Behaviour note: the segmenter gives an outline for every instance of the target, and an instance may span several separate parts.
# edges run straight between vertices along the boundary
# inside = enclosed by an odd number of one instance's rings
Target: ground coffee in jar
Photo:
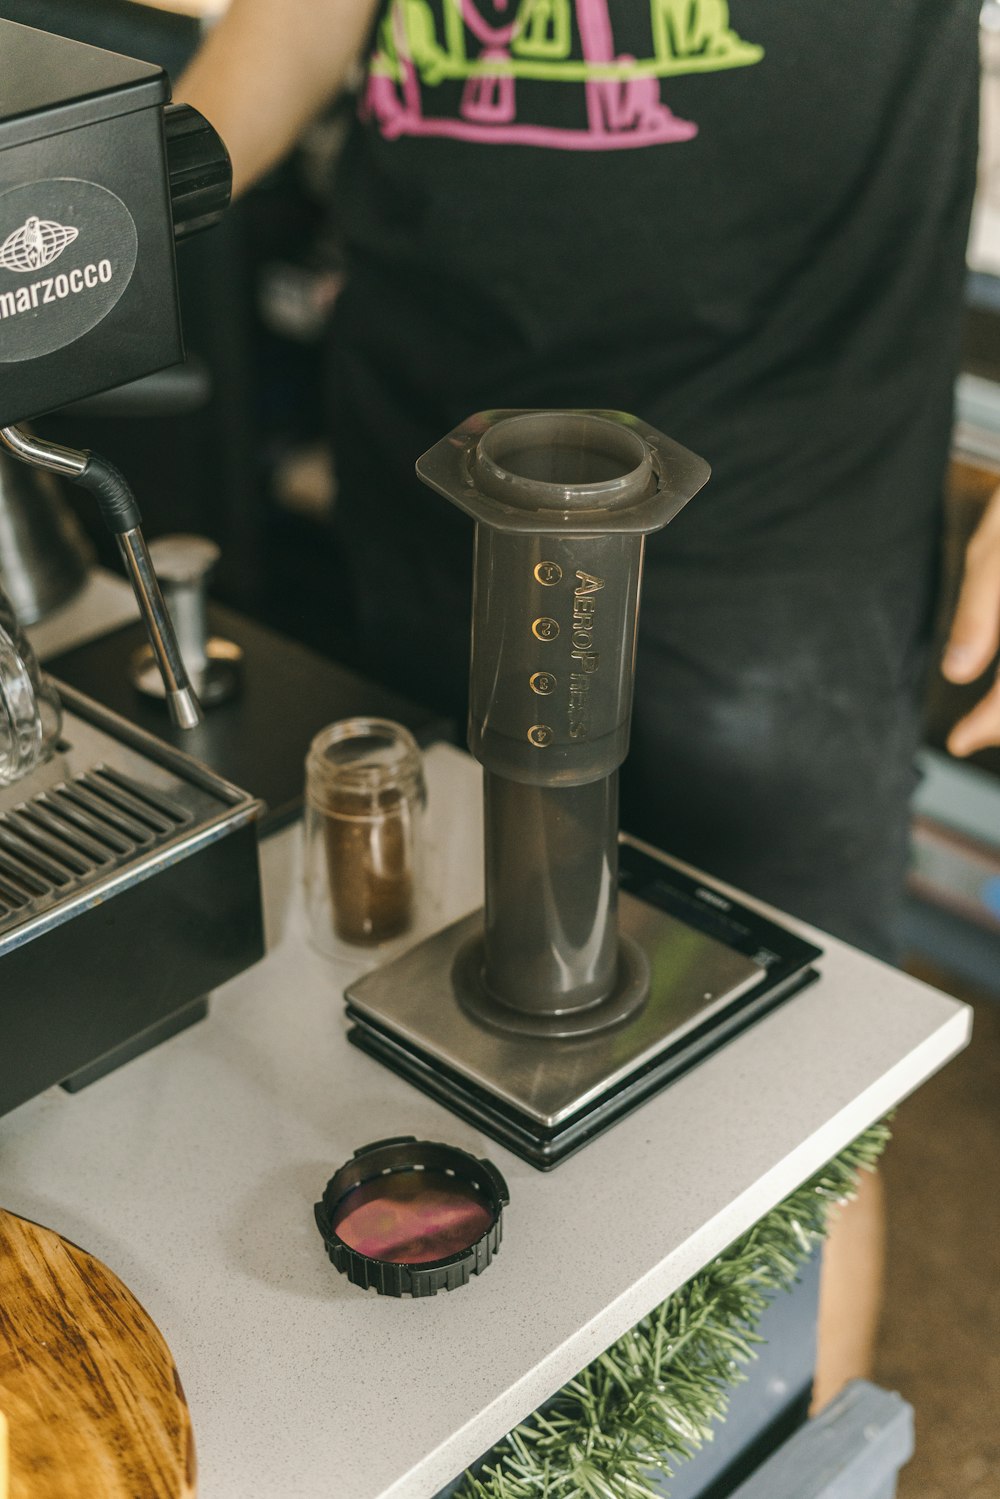
[[[375,948],[404,934],[413,923],[418,884],[426,794],[420,749],[407,729],[387,719],[357,718],[338,722],[321,731],[311,744],[306,764],[306,856],[307,892],[312,938],[321,949],[335,952],[341,943],[356,948]]]

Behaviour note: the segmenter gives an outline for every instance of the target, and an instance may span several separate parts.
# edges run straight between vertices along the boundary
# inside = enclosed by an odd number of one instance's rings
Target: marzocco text
[[[78,294],[101,285],[107,285],[113,278],[113,268],[109,259],[102,260],[52,277],[43,277],[29,285],[19,287],[12,291],[0,291],[0,318],[5,320]]]

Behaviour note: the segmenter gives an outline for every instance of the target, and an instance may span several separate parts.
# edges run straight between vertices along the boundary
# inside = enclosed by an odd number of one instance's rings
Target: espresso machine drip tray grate
[[[24,802],[7,814],[0,814],[0,935],[29,916],[38,916],[56,906],[70,894],[80,892],[163,845],[192,824],[193,814],[176,800],[155,792],[103,762],[91,770]]]
[[[233,821],[234,807],[253,808],[253,801],[182,755],[163,757],[166,747],[151,739],[141,747],[133,732],[122,738],[122,722],[102,713],[93,721],[73,711],[73,695],[61,687],[66,707],[63,739],[51,760],[27,777],[0,790],[0,953],[71,917],[84,904],[106,896],[191,852],[192,848]]]

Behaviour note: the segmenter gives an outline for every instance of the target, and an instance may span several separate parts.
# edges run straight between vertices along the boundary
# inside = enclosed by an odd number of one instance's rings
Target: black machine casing
[[[162,69],[0,19],[0,426],[7,426],[176,363],[183,358],[174,261],[174,225],[163,107],[169,99],[169,83]]]

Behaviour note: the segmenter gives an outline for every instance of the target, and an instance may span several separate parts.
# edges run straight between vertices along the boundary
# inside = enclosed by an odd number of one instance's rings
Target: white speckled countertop
[[[140,1298],[172,1348],[191,1404],[204,1499],[426,1499],[838,1150],[959,1050],[968,1035],[968,1011],[943,995],[826,939],[821,980],[551,1173],[543,1176],[348,1045],[339,998],[346,976],[305,944],[298,884],[299,830],[293,827],[262,848],[272,949],[264,962],[215,993],[209,1018],[73,1097],[54,1089],[0,1120],[0,1205],[52,1227],[104,1260]],[[486,1274],[457,1292],[419,1301],[383,1299],[353,1287],[327,1262],[311,1210],[331,1172],[360,1144],[402,1132],[453,1142],[494,1159],[512,1188],[501,1253]],[[447,871],[440,919],[448,919],[477,903],[479,856],[478,770],[458,751],[438,745],[427,756],[437,856]]]

